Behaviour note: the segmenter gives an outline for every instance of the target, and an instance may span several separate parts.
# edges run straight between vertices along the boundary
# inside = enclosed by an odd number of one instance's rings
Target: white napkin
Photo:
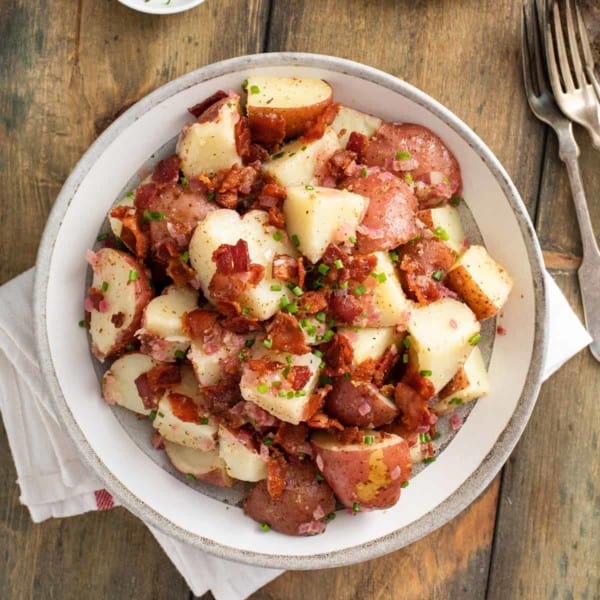
[[[20,500],[29,510],[34,523],[53,517],[64,517],[92,510],[105,510],[119,504],[82,462],[72,442],[60,427],[48,399],[37,362],[32,322],[33,269],[0,286],[0,408],[17,472],[21,493]],[[176,540],[149,526],[152,533],[197,596],[210,589],[217,600],[242,600],[279,575],[282,571],[241,565],[211,556],[196,548]],[[546,280],[550,314],[549,348],[543,378],[548,377],[572,356],[592,341],[552,278],[547,275]]]

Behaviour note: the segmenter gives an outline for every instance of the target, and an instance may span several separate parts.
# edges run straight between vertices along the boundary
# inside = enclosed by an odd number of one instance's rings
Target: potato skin
[[[375,441],[372,445],[358,444],[341,445],[329,434],[322,432],[313,435],[311,442],[316,456],[316,462],[340,502],[349,508],[353,508],[356,502],[361,509],[381,509],[388,508],[396,504],[400,496],[402,483],[410,477],[412,465],[408,443],[401,437],[391,434],[364,431],[364,435],[374,435]],[[395,480],[391,475],[398,466],[399,472]]]
[[[478,320],[483,320],[495,316],[500,309],[489,299],[472,278],[464,266],[460,265],[448,272],[446,276],[446,284],[459,295],[471,309],[475,314]]]
[[[325,403],[325,409],[328,414],[347,426],[357,426],[361,428],[375,428],[392,422],[399,415],[399,410],[392,401],[387,401],[373,384],[365,382],[356,382],[344,377],[339,377],[334,380],[333,388],[326,398]],[[365,403],[369,405],[371,410],[366,415],[361,415],[359,408]]]
[[[267,523],[274,530],[289,535],[300,535],[299,530],[301,525],[315,521],[314,513],[320,508],[325,516],[335,510],[335,500],[333,491],[325,481],[317,482],[317,470],[312,463],[289,464],[286,479],[291,485],[287,485],[280,498],[275,501],[268,493],[266,480],[260,481],[251,490],[244,503],[244,513],[259,523]]]

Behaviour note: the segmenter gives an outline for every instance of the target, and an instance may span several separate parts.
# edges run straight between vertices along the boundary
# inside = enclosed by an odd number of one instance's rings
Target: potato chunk
[[[470,307],[480,320],[490,318],[499,312],[507,300],[513,285],[512,279],[505,269],[494,260],[483,246],[473,245],[462,255],[447,275],[446,280],[448,284]]]
[[[285,187],[296,186],[317,185],[316,172],[319,166],[325,163],[340,146],[336,132],[329,127],[320,139],[308,141],[300,139],[291,142],[282,147],[280,151],[271,157],[271,159],[263,164],[263,171],[275,179],[281,185]]]
[[[467,241],[464,233],[459,214],[457,209],[450,205],[445,205],[438,207],[419,211],[417,215],[420,220],[441,240],[459,255],[467,248]]]
[[[231,487],[234,483],[231,477],[227,474],[225,462],[219,455],[218,450],[213,450],[203,451],[173,443],[167,440],[164,444],[165,452],[176,469],[187,476],[196,479],[208,482],[221,487]]]
[[[412,312],[408,325],[410,336],[410,354],[411,360],[421,374],[429,378],[436,392],[444,386],[464,363],[472,351],[477,340],[476,336],[480,329],[480,325],[472,311],[463,303],[450,298],[443,298],[425,306],[416,307]]]
[[[240,112],[239,97],[234,96],[229,98],[227,102],[222,103],[214,120],[193,123],[182,130],[177,143],[176,152],[181,161],[181,169],[186,177],[191,178],[203,174],[211,175],[222,169],[228,169],[235,165],[242,165],[242,160],[237,152],[235,130],[236,124],[240,118]]]
[[[351,133],[356,132],[364,135],[368,138],[372,137],[377,130],[382,125],[382,120],[376,117],[342,105],[340,106],[337,114],[331,126],[337,134],[342,148],[345,148]]]
[[[297,253],[286,235],[278,235],[274,237],[275,232],[282,232],[268,224],[268,213],[258,210],[251,210],[242,217],[234,210],[221,209],[209,213],[205,219],[199,223],[193,235],[189,249],[191,265],[196,271],[206,298],[213,301],[209,286],[211,280],[216,271],[216,265],[212,258],[213,252],[222,244],[234,245],[241,239],[247,243],[250,262],[262,265],[265,269],[263,278],[255,287],[249,286],[245,289],[241,303],[249,312],[249,316],[262,320],[270,318],[278,310],[283,294],[293,301],[293,295],[283,280],[272,278],[273,258],[280,253],[295,257]]]
[[[438,403],[434,407],[435,411],[441,413],[450,411],[457,406],[471,401],[489,394],[491,389],[489,378],[485,365],[482,354],[479,348],[475,347],[463,366],[443,389],[440,390]]]
[[[227,473],[232,477],[239,480],[254,482],[267,478],[267,466],[258,453],[246,443],[227,428],[219,426],[219,455],[225,463]]]
[[[397,333],[395,327],[369,328],[357,328],[341,327],[336,331],[347,338],[353,349],[353,361],[357,365],[368,359],[372,359],[376,361],[381,358],[387,349],[394,344],[398,342],[401,336]]]
[[[333,94],[331,86],[321,79],[272,76],[250,76],[247,81],[247,90],[248,96],[247,109],[250,126],[259,119],[275,115],[283,119],[285,123],[285,138],[297,137],[302,134],[307,123],[319,115],[332,102]]]
[[[287,197],[284,202],[283,209],[286,219],[286,227],[289,234],[296,242],[301,253],[314,263],[321,258],[329,244],[336,242],[342,242],[355,235],[356,229],[362,219],[368,205],[368,200],[362,196],[347,191],[323,187],[305,186],[287,187]]]

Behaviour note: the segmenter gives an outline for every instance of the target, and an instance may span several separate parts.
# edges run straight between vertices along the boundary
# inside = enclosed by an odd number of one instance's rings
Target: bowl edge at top
[[[42,236],[36,263],[34,291],[35,333],[40,366],[50,391],[51,400],[57,414],[84,457],[123,505],[146,522],[179,539],[226,559],[272,568],[307,569],[341,566],[377,557],[407,545],[433,531],[453,518],[476,499],[502,467],[522,434],[535,404],[542,380],[542,371],[547,345],[547,301],[544,284],[542,255],[536,235],[526,209],[514,185],[498,160],[484,143],[466,124],[438,102],[408,83],[372,67],[344,59],[324,55],[301,53],[269,53],[243,56],[211,64],[182,76],[164,85],[137,102],[105,130],[83,155],[67,179],[55,201]],[[46,299],[53,245],[65,213],[75,193],[91,166],[113,140],[142,114],[168,97],[197,83],[249,67],[287,65],[330,69],[378,84],[403,94],[414,102],[426,108],[461,136],[484,162],[500,186],[515,215],[522,234],[533,276],[535,311],[535,327],[533,351],[524,387],[514,412],[491,451],[463,484],[434,510],[409,525],[361,546],[348,548],[332,553],[307,556],[274,556],[235,549],[192,534],[173,524],[133,495],[106,467],[92,449],[80,430],[64,399],[53,367],[46,327]]]

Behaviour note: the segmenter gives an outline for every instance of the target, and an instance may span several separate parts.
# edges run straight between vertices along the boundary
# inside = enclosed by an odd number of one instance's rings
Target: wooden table
[[[332,54],[367,63],[407,80],[445,104],[476,131],[498,156],[519,188],[541,239],[547,266],[575,309],[581,314],[576,275],[581,249],[564,168],[557,158],[556,137],[531,116],[522,89],[519,43],[520,3],[512,0],[381,1],[355,0],[210,0],[193,11],[174,16],[156,17],[136,13],[111,0],[18,0],[0,5],[0,283],[32,266],[46,216],[66,177],[88,145],[128,106],[165,82],[211,62],[248,53],[285,50]],[[358,565],[326,571],[287,573],[252,596],[255,600],[310,598],[362,599],[389,598],[599,598],[600,496],[598,449],[600,426],[600,366],[584,350],[545,384],[525,434],[502,472],[476,502],[453,521],[426,538],[389,556]],[[14,468],[3,430],[0,434],[0,594],[2,598],[190,598],[186,584],[140,521],[122,509],[33,525],[20,503]],[[576,131],[582,152],[581,163],[596,231],[600,233],[600,154],[594,152],[584,132]]]

